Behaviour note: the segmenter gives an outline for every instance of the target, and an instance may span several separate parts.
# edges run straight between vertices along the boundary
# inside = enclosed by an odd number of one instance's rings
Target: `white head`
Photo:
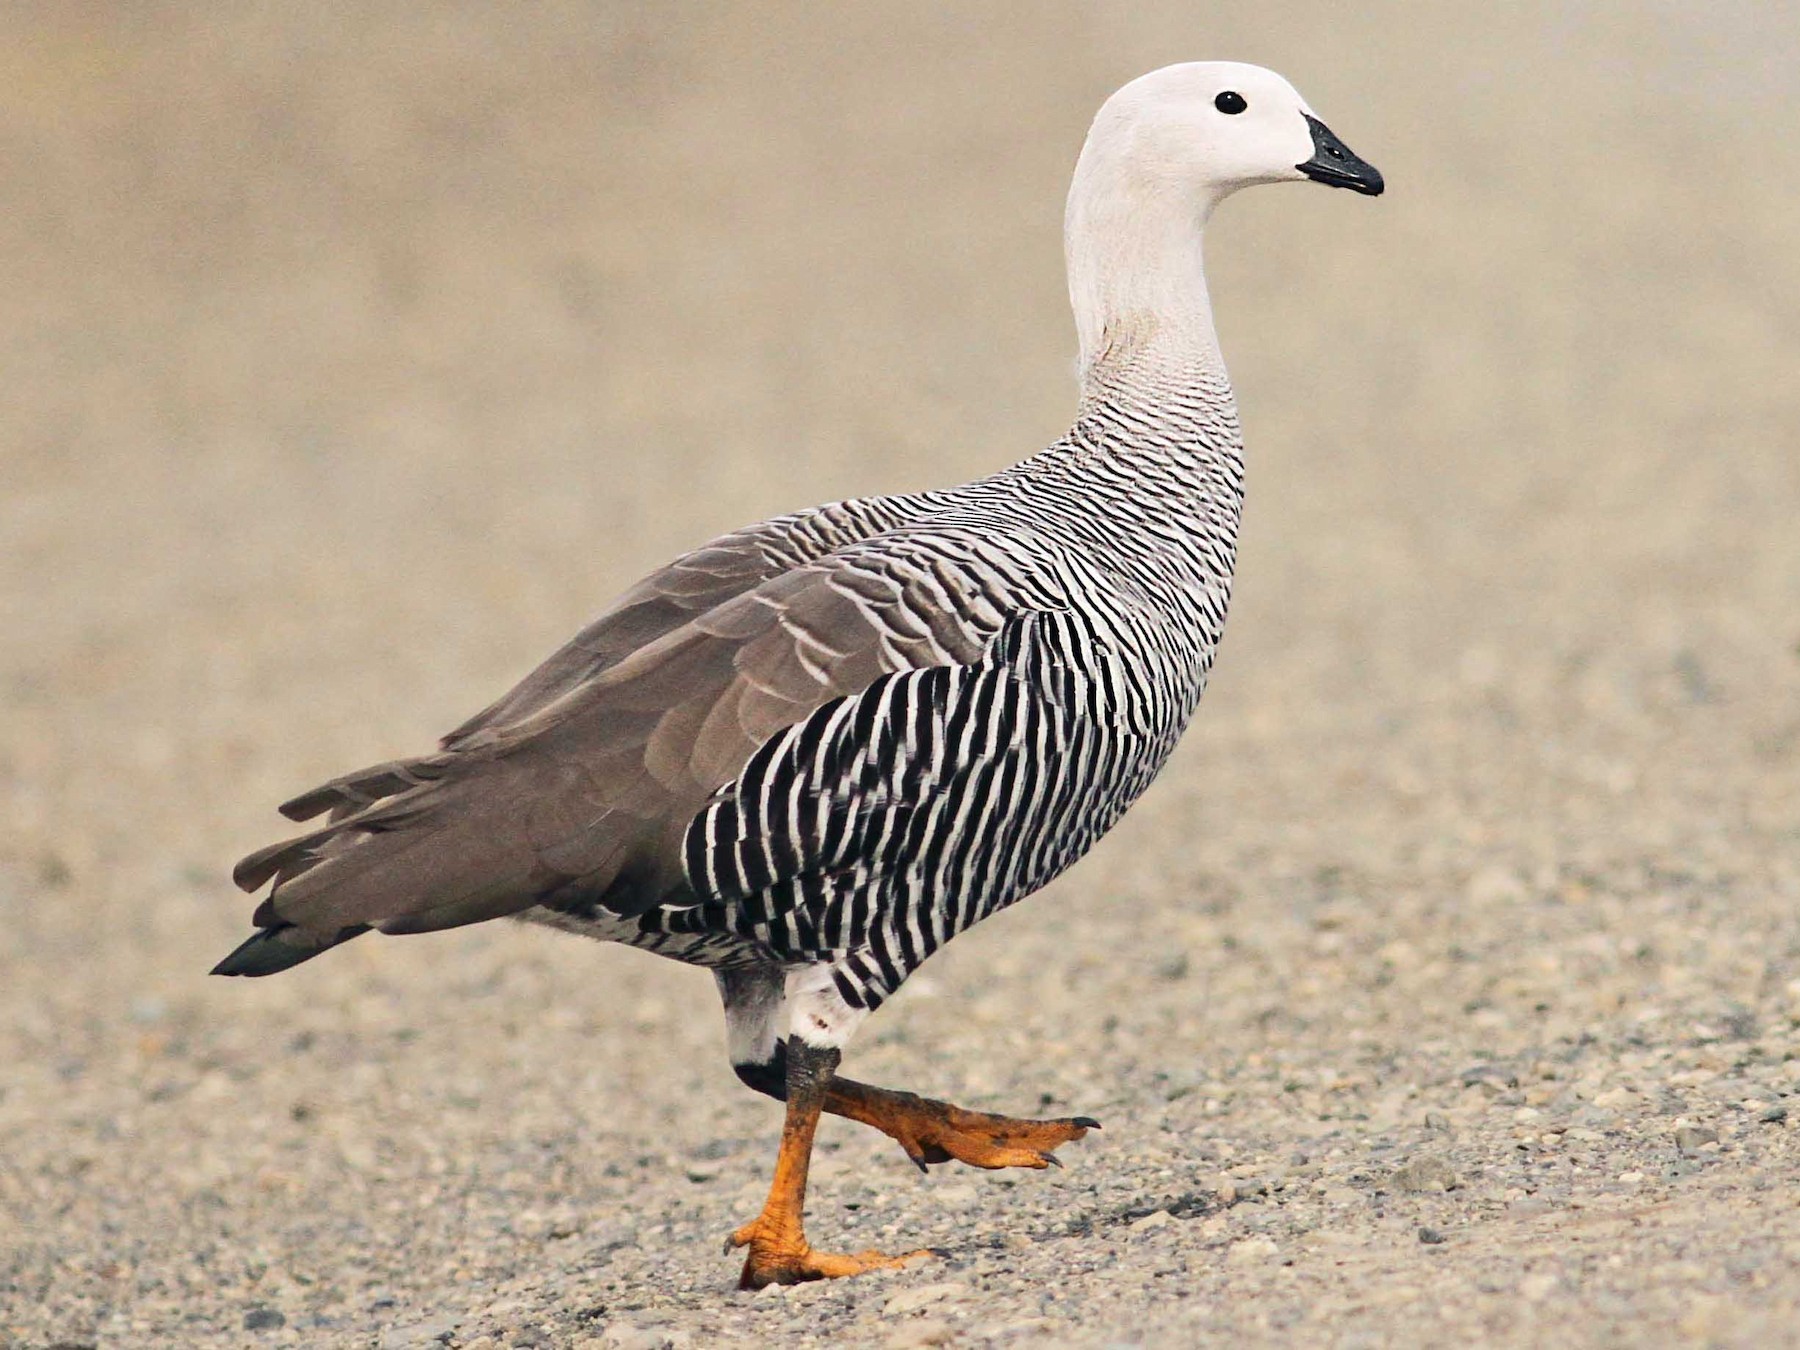
[[[1129,82],[1105,102],[1095,119],[1077,165],[1066,212],[1066,243],[1084,372],[1121,329],[1168,328],[1186,317],[1200,322],[1196,340],[1211,343],[1211,325],[1200,267],[1200,232],[1219,202],[1241,188],[1262,183],[1313,180],[1377,196],[1385,187],[1380,173],[1349,151],[1316,116],[1288,82],[1270,70],[1237,62],[1173,64]]]

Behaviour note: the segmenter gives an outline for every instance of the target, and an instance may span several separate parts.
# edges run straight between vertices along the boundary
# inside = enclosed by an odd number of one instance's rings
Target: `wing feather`
[[[671,625],[667,608],[614,629],[598,624],[508,696],[450,736],[438,754],[345,776],[288,804],[297,817],[331,811],[326,826],[250,855],[233,875],[246,890],[275,881],[256,918],[275,938],[321,950],[339,935],[363,931],[418,932],[503,916],[537,904],[597,904],[629,916],[668,901],[691,904],[680,845],[689,823],[718,789],[738,778],[759,748],[821,707],[897,670],[980,658],[992,633],[967,624],[890,626],[898,615],[918,615],[943,583],[930,569],[878,555],[828,558],[760,581]],[[699,575],[735,585],[755,570],[728,549],[716,562],[660,582],[651,606],[702,604],[713,593]],[[615,648],[621,632],[642,638],[655,633],[629,651]]]

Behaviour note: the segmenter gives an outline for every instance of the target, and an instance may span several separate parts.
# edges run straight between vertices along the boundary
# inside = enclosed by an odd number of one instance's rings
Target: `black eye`
[[[1246,110],[1247,104],[1243,96],[1234,91],[1227,90],[1217,95],[1214,101],[1216,107],[1220,112],[1230,115],[1240,114]]]

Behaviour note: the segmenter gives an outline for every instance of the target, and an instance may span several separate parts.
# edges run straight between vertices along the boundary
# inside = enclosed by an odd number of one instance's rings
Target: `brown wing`
[[[723,536],[647,576],[507,693],[441,739],[443,751],[464,746],[481,734],[520,721],[572,692],[626,656],[752,588],[827,551],[831,540],[797,534],[793,523],[806,517],[787,517]],[[329,811],[336,822],[380,800],[421,785],[438,771],[438,755],[381,764],[346,774],[280,805],[281,813],[299,822]]]
[[[276,882],[254,918],[264,931],[221,964],[224,973],[260,974],[288,966],[371,926],[393,933],[428,931],[512,914],[535,904],[593,903],[634,915],[684,891],[679,845],[685,828],[713,791],[734,779],[759,745],[830,699],[861,690],[885,671],[976,660],[998,625],[998,615],[941,566],[912,566],[888,557],[878,568],[833,558],[766,580],[623,653],[601,647],[602,669],[579,678],[546,676],[528,698],[519,690],[451,738],[439,754],[379,770],[379,784],[354,776],[289,805],[291,811],[332,809],[325,828],[250,855],[233,875],[247,891]],[[360,806],[351,791],[393,793]]]
[[[649,575],[621,597],[609,612],[581,631],[510,692],[448,734],[443,742],[446,747],[461,743],[482,730],[514,722],[547,705],[636,650],[769,579],[811,559],[811,555],[795,556],[793,533],[760,526],[720,538]]]

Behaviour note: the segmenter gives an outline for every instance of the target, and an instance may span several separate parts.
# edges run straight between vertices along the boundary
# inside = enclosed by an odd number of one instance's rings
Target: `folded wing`
[[[392,933],[429,931],[512,914],[536,904],[597,904],[625,916],[686,898],[681,842],[689,822],[716,789],[736,778],[759,747],[830,700],[861,691],[887,672],[977,661],[1001,620],[978,592],[940,563],[910,563],[904,554],[867,549],[835,554],[777,575],[757,577],[755,564],[723,558],[690,587],[652,579],[503,699],[446,739],[439,753],[345,776],[288,804],[291,817],[330,813],[324,827],[251,854],[233,874],[247,891],[275,882],[253,918],[263,930],[220,965],[223,973],[261,974],[284,968],[371,927]]]

